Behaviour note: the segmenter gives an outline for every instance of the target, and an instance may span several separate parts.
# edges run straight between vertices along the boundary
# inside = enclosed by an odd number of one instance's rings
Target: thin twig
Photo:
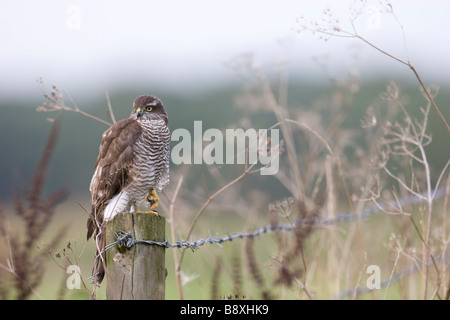
[[[305,293],[308,297],[309,300],[313,300],[313,298],[307,287],[305,286],[299,278],[295,277],[294,278],[294,279],[300,287]]]
[[[21,278],[16,272],[16,271],[9,266],[8,267],[0,263],[0,268],[1,268],[8,272],[12,274],[20,281],[26,286],[41,300],[45,300],[39,293],[36,289],[32,288],[34,287],[32,286]]]
[[[326,140],[322,137],[314,130],[306,124],[301,122],[289,119],[285,119],[285,121],[307,129],[310,132],[316,136],[325,146],[325,147],[333,158],[336,164],[343,186],[351,212],[354,214],[357,235],[358,239],[358,243],[360,247],[363,259],[367,264],[366,257],[365,250],[364,250],[362,238],[358,221],[356,218],[356,213],[354,209],[353,202],[351,198],[350,193],[348,189],[345,177],[343,173],[339,157],[337,157]]]
[[[67,111],[73,112],[94,120],[103,124],[107,125],[108,127],[112,125],[111,123],[81,110],[77,105],[68,92],[64,89],[59,89],[55,86],[52,86],[52,90],[49,95],[45,89],[43,84],[43,80],[41,78],[39,81],[39,87],[43,94],[44,98],[49,99],[50,103],[45,102],[35,110],[39,112]],[[112,111],[108,93],[107,94],[108,108],[111,119],[115,122],[114,114]],[[66,106],[64,102],[64,95],[68,98],[73,107]]]
[[[186,238],[189,239],[197,222],[211,202],[219,195],[227,189],[244,178],[251,170],[256,164],[257,163],[255,163],[247,167],[242,174],[221,188],[215,192],[215,193],[208,197],[207,201],[205,202],[195,217],[191,225],[187,234]],[[183,249],[180,259],[179,266],[178,265],[177,271],[179,271],[181,267],[181,263],[182,263],[185,252],[185,249]]]
[[[108,90],[106,90],[105,94],[106,96],[108,109],[108,113],[110,118],[113,123],[116,123],[116,121],[112,107]]]
[[[311,27],[309,27],[310,31],[324,34],[328,36],[339,37],[354,38],[358,39],[362,41],[381,53],[402,64],[408,67],[413,73],[418,82],[425,93],[428,100],[431,104],[441,120],[444,124],[446,128],[448,133],[450,133],[450,127],[444,116],[434,101],[429,92],[415,68],[412,64],[409,59],[405,60],[399,58],[382,49],[358,34],[354,25],[353,20],[351,20],[351,24],[354,32],[347,31],[339,27],[335,26],[320,26],[316,24]],[[403,38],[403,42],[405,49],[407,57],[408,55],[406,45],[405,33],[403,27],[393,12],[391,4],[390,6],[392,14],[402,29]]]
[[[180,177],[172,199],[170,201],[169,209],[170,225],[172,242],[176,242],[175,223],[175,218],[174,214],[175,208],[175,203],[182,185],[183,181],[183,176],[181,175]],[[178,256],[174,249],[173,253],[176,281],[180,300],[183,300],[183,295],[181,278],[181,274],[179,265]]]

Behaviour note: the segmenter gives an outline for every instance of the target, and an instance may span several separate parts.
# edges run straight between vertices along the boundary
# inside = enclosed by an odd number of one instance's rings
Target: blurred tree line
[[[61,117],[61,132],[50,165],[47,188],[51,190],[62,187],[67,187],[70,193],[88,197],[90,195],[88,190],[102,134],[107,128],[104,124],[71,112],[40,113],[35,110],[46,99],[27,101],[19,98],[13,101],[0,101],[0,182],[0,201],[7,204],[12,198],[13,194],[27,189],[24,183],[28,181],[36,168],[38,160],[50,129],[47,118]],[[229,85],[205,92],[201,92],[181,94],[168,91],[148,92],[135,92],[131,91],[111,92],[110,97],[113,110],[117,120],[128,117],[131,111],[132,102],[135,97],[143,93],[153,94],[161,98],[169,115],[170,129],[183,128],[193,132],[193,122],[200,119],[203,123],[203,130],[210,128],[224,129],[241,127],[243,119],[249,115],[245,109],[235,107],[235,98],[242,88],[234,85]],[[361,84],[345,123],[348,127],[357,127],[368,108],[386,88],[387,81],[380,80]],[[290,108],[312,108],[315,100],[330,93],[333,85],[308,83],[297,81],[290,81],[288,93],[288,99]],[[429,163],[439,171],[450,156],[450,145],[447,132],[435,113],[431,112],[431,116],[429,129],[434,141],[428,148]],[[106,99],[104,94],[81,103],[76,96],[72,97],[81,109],[103,119],[108,120]],[[416,84],[399,83],[402,92],[410,98],[411,115],[420,117],[420,110],[415,106],[425,106],[426,102]],[[251,124],[257,129],[267,128],[277,122],[270,111],[256,115],[252,114]],[[439,94],[435,100],[448,120],[450,117],[450,92],[441,87]],[[195,174],[190,174],[193,184],[202,172],[202,165],[197,165],[192,168]],[[258,187],[265,189],[269,188],[282,193],[279,186],[269,186],[270,179],[266,179],[268,186],[261,185],[261,179]],[[227,174],[239,169],[227,168]],[[177,170],[176,166],[172,164],[171,170]]]

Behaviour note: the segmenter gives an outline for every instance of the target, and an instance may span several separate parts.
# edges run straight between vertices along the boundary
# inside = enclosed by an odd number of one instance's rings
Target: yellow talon
[[[151,189],[147,197],[147,201],[151,203],[150,211],[152,211],[158,207],[159,203],[159,197],[154,189]],[[156,212],[155,210],[154,212]]]
[[[153,214],[157,216],[159,216],[159,213],[156,211],[151,209],[150,211],[140,211],[138,207],[137,209],[137,213],[149,214]]]

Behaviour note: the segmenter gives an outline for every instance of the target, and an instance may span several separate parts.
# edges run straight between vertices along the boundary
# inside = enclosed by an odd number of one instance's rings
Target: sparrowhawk
[[[170,132],[168,125],[168,117],[161,101],[157,97],[149,95],[143,95],[134,99],[133,110],[129,118],[118,121],[107,130],[103,134],[93,176],[90,185],[90,190],[92,197],[92,206],[90,215],[87,222],[87,238],[93,237],[96,244],[96,259],[93,272],[94,283],[99,284],[104,277],[106,261],[103,250],[105,246],[105,223],[120,212],[133,212],[150,201],[150,210],[146,213],[154,213],[159,201],[156,189],[161,190],[166,186],[169,181]]]

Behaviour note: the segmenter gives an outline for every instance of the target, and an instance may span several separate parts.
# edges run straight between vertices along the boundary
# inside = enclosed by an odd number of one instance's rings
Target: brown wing
[[[88,219],[87,226],[88,230],[87,235],[88,240],[93,234],[97,234],[99,225],[103,223],[103,211],[108,201],[117,194],[119,193],[123,186],[127,184],[128,176],[128,168],[131,163],[133,158],[135,142],[142,132],[141,127],[135,119],[131,118],[127,118],[117,122],[108,129],[103,135],[98,157],[96,162],[94,174],[91,181],[90,188],[92,199],[92,205],[91,214]]]

